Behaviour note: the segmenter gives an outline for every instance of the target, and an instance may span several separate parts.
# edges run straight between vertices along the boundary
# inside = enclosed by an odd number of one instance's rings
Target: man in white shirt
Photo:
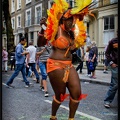
[[[26,57],[26,67],[27,65],[26,69],[27,67],[26,72],[30,71],[29,70],[29,67],[31,67],[32,71],[34,71],[36,78],[37,82],[36,80],[36,83],[39,83],[40,78],[38,73],[36,69],[36,61],[35,63],[36,59],[36,47],[33,46],[33,42],[31,42],[33,41],[29,42],[29,47],[26,48],[26,49],[29,53]]]

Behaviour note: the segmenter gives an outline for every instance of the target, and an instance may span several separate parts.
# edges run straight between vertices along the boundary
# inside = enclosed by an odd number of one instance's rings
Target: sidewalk
[[[81,72],[80,74],[78,69],[78,74],[81,81],[86,82],[99,83],[97,84],[109,85],[109,84],[111,80],[111,72],[112,71],[108,70],[108,74],[103,73],[103,70],[98,70],[97,68],[96,73],[96,77],[98,78],[95,79],[91,78],[87,76],[86,77],[87,71],[87,69],[85,68],[83,68],[82,73]],[[10,66],[8,66],[8,71],[10,68]],[[75,67],[76,69],[76,65],[74,65]]]
[[[95,79],[91,78],[86,75],[87,73],[87,69],[85,68],[83,68],[82,73],[79,73],[79,69],[78,72],[79,76],[81,80],[82,81],[86,82],[90,82],[97,83],[105,85],[109,85],[109,84],[111,80],[111,72],[112,71],[108,70],[108,74],[103,73],[103,70],[96,70],[96,77],[98,78]]]

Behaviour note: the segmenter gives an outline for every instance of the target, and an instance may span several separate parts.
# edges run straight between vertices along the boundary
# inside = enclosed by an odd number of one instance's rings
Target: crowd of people
[[[40,32],[38,32],[37,48],[33,45],[33,41],[30,41],[25,51],[22,46],[25,45],[26,41],[25,37],[21,37],[19,43],[15,49],[15,69],[12,75],[6,83],[6,87],[12,87],[13,80],[17,77],[20,71],[21,71],[25,85],[25,87],[29,87],[32,85],[27,78],[29,72],[33,72],[36,78],[36,83],[39,83],[41,90],[45,92],[44,96],[47,97],[49,96],[48,92],[47,83],[47,77],[48,77],[55,95],[52,102],[52,107],[50,120],[57,120],[56,114],[62,102],[69,96],[70,100],[69,105],[69,120],[74,120],[75,114],[81,99],[86,98],[87,94],[82,94],[80,79],[77,72],[79,69],[81,74],[83,67],[83,62],[86,61],[87,71],[87,75],[91,78],[96,79],[96,75],[95,73],[98,62],[98,48],[95,41],[91,41],[89,34],[86,39],[82,39],[83,35],[79,37],[74,34],[75,26],[75,22],[79,27],[79,21],[83,21],[84,14],[78,11],[75,13],[73,8],[70,8],[66,2],[64,2],[64,7],[62,2],[60,3],[55,2],[52,7],[53,12],[50,14],[48,14],[48,18],[43,17],[40,22],[40,28],[41,26]],[[112,74],[110,90],[108,92],[104,101],[106,107],[110,107],[110,103],[111,103],[113,99],[117,89],[117,76],[116,78],[117,70],[117,64],[116,57],[114,58],[110,56],[111,48],[112,44],[116,44],[117,39],[113,39],[109,44],[106,50],[106,58],[115,69],[112,68]],[[74,50],[77,54],[81,59],[76,69],[72,63],[72,54]],[[5,71],[7,71],[7,67],[6,67],[8,59],[8,54],[5,48],[3,48],[3,53],[2,53]],[[58,21],[57,21],[53,18],[57,16],[51,17],[54,12],[59,13],[57,17]],[[56,9],[60,4],[62,13]],[[113,45],[115,56],[116,54],[116,50],[117,46]],[[67,88],[70,94],[66,94],[66,88]],[[81,43],[76,39],[80,39],[82,42],[82,46]],[[111,90],[114,90],[115,88],[114,94],[112,94]],[[84,47],[84,44],[86,40],[86,47]],[[41,73],[41,77],[39,74],[39,69]],[[82,7],[82,12],[85,12]],[[53,21],[57,24],[52,24]],[[84,33],[86,34],[86,30]],[[51,29],[56,28],[58,29]],[[80,30],[83,31],[85,30]]]

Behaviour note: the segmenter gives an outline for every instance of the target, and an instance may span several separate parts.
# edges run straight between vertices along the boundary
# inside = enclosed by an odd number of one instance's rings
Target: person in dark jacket
[[[90,77],[91,78],[96,79],[96,77],[95,72],[97,64],[98,52],[98,47],[96,46],[96,42],[94,41],[92,41],[92,46],[89,52],[89,61],[88,59],[89,63],[88,61],[89,64],[90,60],[93,64],[94,69],[92,70],[88,70],[93,73],[92,74]]]
[[[113,40],[110,40],[105,53],[107,59],[110,66],[111,72],[111,80],[108,92],[106,94],[104,101],[104,105],[106,108],[110,108],[110,104],[113,100],[117,91],[118,87],[118,37],[115,38],[111,39]]]
[[[15,71],[15,52],[11,52],[10,58],[11,70],[13,69],[13,66]]]
[[[79,58],[80,56],[81,60],[78,65],[76,69],[76,71],[80,70],[79,73],[82,73],[83,65],[84,53],[84,47],[80,47],[82,48],[79,48],[76,52]]]

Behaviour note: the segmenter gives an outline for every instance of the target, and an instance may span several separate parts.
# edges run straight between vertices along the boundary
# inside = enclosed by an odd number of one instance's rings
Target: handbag
[[[94,71],[95,67],[94,69],[94,65],[93,62],[90,61],[88,64],[88,68],[90,71]]]

